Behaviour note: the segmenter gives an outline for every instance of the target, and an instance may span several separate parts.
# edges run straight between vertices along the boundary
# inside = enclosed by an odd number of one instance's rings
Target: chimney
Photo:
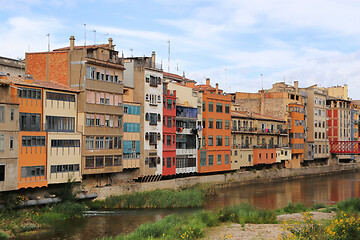
[[[151,67],[154,68],[155,68],[155,58],[156,56],[155,51],[152,51],[151,60]]]
[[[294,86],[297,91],[298,89],[298,81],[294,81]]]
[[[218,94],[219,93],[218,88],[218,83],[216,83],[216,94]]]
[[[210,86],[210,78],[206,78],[206,85],[209,86]]]
[[[108,39],[109,45],[109,49],[113,49],[113,39],[111,38]]]
[[[70,38],[70,50],[74,50],[75,44],[75,37],[74,36],[70,36],[69,40]]]

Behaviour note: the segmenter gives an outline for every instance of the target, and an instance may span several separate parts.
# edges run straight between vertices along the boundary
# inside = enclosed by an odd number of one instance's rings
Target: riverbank
[[[13,208],[3,209],[0,213],[0,240],[6,239],[12,237],[14,237],[22,233],[37,231],[47,228],[54,223],[59,221],[63,221],[74,218],[82,217],[87,207],[82,204],[71,202],[64,202],[51,205],[45,207],[33,208],[27,208],[23,209]]]
[[[310,208],[306,208],[302,203],[294,204],[290,203],[287,207],[275,210],[267,210],[256,208],[247,204],[227,207],[216,211],[204,211],[191,215],[182,215],[172,214],[154,223],[149,223],[142,225],[134,232],[128,235],[120,235],[116,237],[106,237],[101,240],[124,240],[147,239],[258,239],[280,239],[284,240],[293,239],[344,239],[348,240],[356,239],[360,239],[360,220],[359,216],[360,206],[360,199],[350,199],[331,206],[326,206],[317,204]]]
[[[90,188],[88,192],[93,192],[98,194],[98,199],[103,200],[107,197],[113,195],[121,195],[139,192],[152,191],[158,189],[183,189],[190,188],[194,186],[209,185],[214,185],[218,187],[230,187],[250,184],[275,182],[314,176],[328,175],[346,172],[356,171],[360,169],[360,163],[346,163],[348,164],[343,164],[320,166],[312,166],[295,169],[277,169],[244,171],[202,176],[197,176],[167,180],[145,183],[138,183],[128,184],[124,186],[110,186],[98,188]]]

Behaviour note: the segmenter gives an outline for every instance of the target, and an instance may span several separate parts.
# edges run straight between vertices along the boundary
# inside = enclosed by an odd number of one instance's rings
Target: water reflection
[[[275,183],[261,184],[257,184],[228,188],[219,190],[217,195],[206,198],[206,209],[213,209],[229,205],[233,205],[243,202],[247,202],[260,207],[273,209],[286,206],[290,202],[303,202],[309,206],[316,202],[321,203],[334,203],[352,197],[360,197],[360,172],[356,173],[350,173],[327,176],[314,177]],[[156,221],[171,213],[192,213],[200,209],[162,209],[160,210],[137,210],[115,211],[89,211],[86,218],[72,220],[60,223],[48,232],[34,235],[18,237],[17,239],[31,240],[54,239],[68,239],[72,240],[89,239],[93,239],[105,236],[115,236],[121,234],[126,234],[133,231],[141,224],[151,221]]]
[[[246,202],[260,207],[273,209],[286,206],[290,202],[302,202],[309,206],[316,202],[329,204],[344,200],[353,197],[360,197],[360,172],[355,173],[351,173],[328,176],[312,177],[282,182],[263,184],[257,184],[235,187],[219,190],[217,196],[210,197],[207,199],[206,208],[211,209],[223,207],[227,205],[232,205]]]

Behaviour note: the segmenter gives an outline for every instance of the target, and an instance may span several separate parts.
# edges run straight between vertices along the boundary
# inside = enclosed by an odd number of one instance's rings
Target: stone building
[[[126,69],[124,72],[124,85],[134,89],[134,101],[141,103],[140,108],[140,136],[141,134],[140,143],[142,147],[139,154],[144,157],[140,161],[140,177],[144,177],[146,176],[151,180],[156,180],[160,178],[162,174],[163,164],[162,160],[163,156],[163,143],[162,139],[163,129],[163,89],[162,85],[163,79],[162,65],[155,63],[155,52],[153,52],[151,57],[136,57],[126,58],[124,62]]]
[[[283,120],[251,112],[233,110],[231,116],[231,169],[236,170],[241,167],[252,166],[262,164],[270,164],[281,163],[285,166],[285,161],[291,160],[291,151],[288,144],[288,129],[285,121]]]
[[[304,106],[305,96],[302,96],[296,80],[293,86],[281,82],[275,83],[271,89],[265,90],[261,90],[257,93],[245,93],[237,92],[232,95],[234,101],[233,108],[237,108],[242,111],[256,112],[260,114],[274,117],[287,122],[289,131],[289,143],[292,148],[292,160],[285,166],[296,168],[301,166],[299,165],[303,162],[304,156],[304,128],[305,124],[304,119]]]
[[[123,171],[122,160],[123,148],[122,144],[123,130],[122,126],[123,110],[123,75],[124,67],[122,59],[119,57],[112,40],[110,37],[108,44],[80,46],[75,46],[75,39],[72,35],[70,38],[70,46],[54,50],[50,52],[30,53],[26,53],[26,73],[34,76],[34,78],[47,81],[51,80],[68,86],[79,91],[78,104],[78,124],[77,129],[83,134],[82,157],[81,172],[86,183],[91,186],[109,185],[116,176]]]

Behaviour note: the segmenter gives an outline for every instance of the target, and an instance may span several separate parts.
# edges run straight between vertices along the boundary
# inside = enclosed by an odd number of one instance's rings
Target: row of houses
[[[0,191],[34,188],[64,183],[71,179],[84,182],[88,187],[120,184],[134,180],[147,181],[156,181],[168,176],[223,172],[261,165],[276,165],[280,167],[295,168],[314,162],[326,162],[330,156],[329,141],[349,141],[358,139],[358,108],[356,102],[348,99],[346,85],[342,87],[320,88],[315,85],[307,88],[299,88],[297,81],[293,86],[281,82],[274,84],[272,88],[254,93],[226,93],[220,89],[218,83],[212,86],[209,78],[204,85],[180,75],[164,72],[161,65],[156,62],[155,51],[148,57],[120,57],[110,37],[108,44],[81,46],[75,46],[75,37],[70,37],[70,46],[47,52],[26,53],[26,61],[11,65],[24,68],[23,74],[17,69],[11,73],[9,63],[0,77]],[[344,155],[344,160],[351,160],[350,156]]]

